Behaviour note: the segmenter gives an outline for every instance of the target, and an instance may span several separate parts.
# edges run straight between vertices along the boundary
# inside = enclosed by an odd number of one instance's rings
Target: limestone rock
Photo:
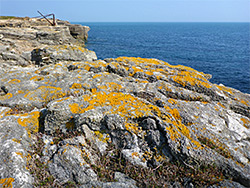
[[[58,21],[58,25],[52,32],[47,25],[30,27],[18,21],[13,21],[5,24],[1,30],[0,63],[0,124],[1,128],[0,137],[1,144],[0,149],[0,182],[7,182],[17,187],[32,187],[34,182],[41,181],[31,174],[34,170],[29,164],[31,156],[32,161],[37,161],[45,166],[43,170],[50,178],[47,179],[64,186],[70,182],[80,187],[120,187],[153,186],[153,182],[147,182],[131,175],[125,165],[130,165],[131,170],[141,169],[142,174],[147,171],[161,174],[159,177],[161,185],[176,187],[193,187],[198,185],[196,177],[188,175],[177,180],[168,178],[162,175],[162,169],[171,171],[171,164],[176,164],[177,171],[187,168],[193,172],[202,173],[201,168],[214,165],[218,171],[225,174],[221,183],[203,186],[218,187],[249,187],[250,177],[250,95],[222,85],[213,84],[207,80],[212,76],[181,65],[174,66],[160,60],[128,57],[123,57],[97,60],[95,53],[82,48],[70,34],[67,23]],[[111,180],[102,180],[102,173],[110,176]],[[38,132],[42,136],[38,140],[34,138]],[[27,39],[31,39],[32,43],[25,43]],[[216,177],[208,181],[220,180]],[[28,28],[21,31],[19,29]]]

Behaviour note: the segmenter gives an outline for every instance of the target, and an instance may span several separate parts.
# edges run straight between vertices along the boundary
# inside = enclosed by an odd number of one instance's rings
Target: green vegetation
[[[17,19],[19,17],[11,16],[0,16],[0,19]]]

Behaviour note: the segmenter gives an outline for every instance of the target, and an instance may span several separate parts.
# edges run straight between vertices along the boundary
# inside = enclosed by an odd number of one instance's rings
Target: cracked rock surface
[[[212,76],[181,65],[174,66],[160,60],[129,57],[110,58],[98,61],[94,53],[73,42],[44,45],[53,39],[41,39],[34,34],[34,28],[29,28],[17,37],[18,27],[7,27],[0,28],[0,33],[5,36],[0,39],[0,68],[0,131],[0,185],[11,185],[15,187],[29,187],[46,186],[48,181],[53,187],[142,187],[155,185],[169,187],[250,187],[250,95],[222,85],[212,84],[209,80]],[[203,177],[198,176],[199,170],[208,165],[222,173],[221,177],[214,176],[206,182]],[[172,163],[178,167],[177,172],[184,168],[190,169],[194,174],[185,174],[179,179],[172,175],[165,175],[164,168],[171,168]],[[16,50],[21,48],[18,44],[29,39],[40,45],[30,48],[25,57]],[[153,179],[148,181],[152,176],[144,176],[148,171],[159,175],[159,182]],[[197,177],[201,178],[204,183],[198,183]],[[8,52],[7,45],[15,50]],[[47,31],[51,36],[56,31]],[[71,37],[69,33],[63,37]],[[12,32],[6,34],[9,28]],[[17,46],[11,46],[11,42]]]

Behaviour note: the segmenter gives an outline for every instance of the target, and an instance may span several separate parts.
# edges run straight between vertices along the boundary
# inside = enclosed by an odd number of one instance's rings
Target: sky
[[[56,18],[73,22],[250,22],[250,0],[0,0],[0,16],[18,16],[23,17],[27,16],[30,17],[40,16],[37,12],[38,10],[45,14],[55,13]]]

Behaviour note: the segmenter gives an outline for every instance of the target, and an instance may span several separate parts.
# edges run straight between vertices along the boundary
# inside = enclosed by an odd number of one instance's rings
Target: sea
[[[133,23],[91,23],[78,23],[78,24],[87,25],[91,28],[86,46],[90,50],[95,51],[99,59],[114,58],[121,56],[149,58],[156,58],[167,62],[173,65],[183,65],[191,67],[199,71],[212,75],[211,83],[221,84],[237,89],[245,93],[250,93],[250,23]]]

